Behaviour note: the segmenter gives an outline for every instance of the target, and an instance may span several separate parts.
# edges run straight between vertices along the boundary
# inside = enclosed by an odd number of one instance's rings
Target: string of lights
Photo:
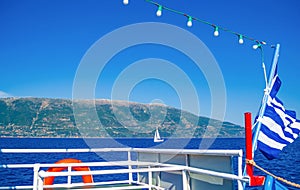
[[[178,11],[162,5],[158,3],[151,0],[145,0],[146,2],[154,5],[158,7],[157,8],[156,14],[158,17],[162,16],[164,10],[180,15],[187,17],[187,25],[188,27],[192,27],[193,26],[193,22],[196,21],[210,26],[214,28],[213,35],[216,36],[216,37],[220,35],[220,31],[222,31],[230,33],[236,36],[237,36],[238,42],[239,44],[243,44],[245,39],[249,40],[254,42],[253,49],[262,49],[262,45],[266,45],[268,44],[264,41],[258,40],[254,38],[248,36],[231,30],[221,26],[211,23],[201,19],[195,17],[180,11]],[[129,3],[129,0],[123,0],[123,4],[126,5],[130,4]]]
[[[217,37],[217,36],[221,35],[219,31],[222,31],[230,33],[236,36],[237,36],[238,41],[239,45],[244,43],[244,39],[250,40],[250,41],[254,42],[254,45],[252,46],[254,50],[259,49],[261,50],[261,59],[262,67],[264,72],[265,80],[265,81],[267,85],[266,70],[266,69],[264,61],[264,54],[263,45],[267,45],[268,44],[264,41],[258,40],[254,38],[248,36],[231,30],[226,28],[209,22],[192,16],[188,14],[169,8],[151,0],[145,0],[146,2],[154,5],[158,7],[157,8],[156,14],[158,17],[162,16],[164,10],[180,15],[187,17],[187,24],[188,28],[193,26],[193,21],[196,21],[209,26],[213,27],[214,30],[213,35]],[[123,4],[125,5],[129,5],[129,0],[123,0]],[[272,44],[271,47],[273,47]]]

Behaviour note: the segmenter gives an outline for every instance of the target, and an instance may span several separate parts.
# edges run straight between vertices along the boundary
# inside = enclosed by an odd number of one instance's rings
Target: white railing
[[[32,168],[34,172],[33,177],[33,184],[26,186],[0,187],[0,189],[35,189],[33,190],[48,188],[70,188],[74,187],[81,188],[87,187],[91,188],[94,187],[99,189],[99,186],[107,187],[104,189],[139,189],[143,188],[152,189],[166,189],[160,185],[164,179],[159,179],[157,174],[155,177],[154,174],[169,173],[180,175],[182,187],[183,190],[190,190],[190,184],[191,174],[210,176],[222,180],[224,179],[233,181],[237,181],[237,187],[239,190],[243,189],[242,182],[248,182],[248,179],[244,178],[242,172],[242,150],[189,150],[185,149],[181,150],[175,149],[153,149],[131,148],[102,148],[100,149],[1,149],[0,153],[76,153],[99,152],[122,152],[127,153],[127,160],[118,161],[102,162],[71,163],[49,164],[8,164],[0,165],[1,168]],[[209,156],[209,158],[220,157],[237,157],[237,174],[212,170],[193,166],[194,161],[204,156]],[[128,174],[128,179],[126,180],[102,182],[100,181],[96,181],[92,183],[72,183],[71,181],[72,176],[77,176],[90,175],[94,176],[101,175],[113,175],[124,174]],[[43,179],[50,176],[67,176],[67,183],[63,184],[43,185]],[[72,171],[71,167],[77,167],[75,166],[102,167],[101,170],[85,171]],[[47,172],[41,169],[49,167],[67,167],[68,171],[56,172]],[[171,161],[173,157],[178,156],[184,159],[184,163],[179,163],[169,162],[165,160],[166,154]],[[117,186],[107,186],[112,184],[127,184],[131,186],[115,187]],[[118,166],[123,167],[118,169],[105,169],[109,166]],[[138,155],[136,160],[132,160],[132,153],[136,153]],[[133,174],[137,175],[136,180],[133,179]],[[146,160],[150,158],[150,162]],[[152,184],[154,180],[156,184]]]

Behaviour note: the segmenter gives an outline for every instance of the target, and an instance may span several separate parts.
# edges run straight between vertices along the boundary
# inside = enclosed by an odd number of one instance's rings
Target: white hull
[[[154,142],[163,142],[165,140],[161,139],[154,139]]]

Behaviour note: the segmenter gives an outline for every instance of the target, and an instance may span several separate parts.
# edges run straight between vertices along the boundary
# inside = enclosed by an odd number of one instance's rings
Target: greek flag
[[[276,73],[272,81],[271,90],[268,96],[267,101],[266,108],[264,113],[262,117],[257,119],[261,124],[261,129],[259,133],[257,144],[257,148],[270,160],[276,158],[285,146],[291,143],[297,138],[300,133],[300,121],[296,119],[296,111],[286,110],[283,105],[283,102],[276,97],[278,91],[281,85],[281,81]]]

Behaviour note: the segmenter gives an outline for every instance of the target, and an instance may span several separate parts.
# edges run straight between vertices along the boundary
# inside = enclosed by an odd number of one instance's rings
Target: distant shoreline
[[[6,136],[4,137],[0,137],[1,138],[30,138],[35,139],[39,138],[43,139],[41,138],[61,139],[111,139],[109,138],[114,139],[154,139],[150,137],[113,137],[115,138],[111,137],[12,137],[14,136],[10,137]],[[213,137],[208,137],[204,138],[194,137],[190,138],[186,137],[168,137],[163,139],[216,139]],[[228,139],[235,138],[239,139],[246,138],[244,137],[215,137],[218,139]]]
[[[0,138],[6,137],[17,138],[30,138],[34,137],[39,138],[126,138],[145,138],[143,137],[153,138],[155,129],[159,128],[160,135],[164,138],[172,137],[187,138],[215,137],[216,136],[223,138],[240,137],[244,137],[244,127],[228,122],[195,115],[186,111],[164,105],[135,103],[124,101],[114,101],[113,106],[109,100],[98,100],[92,105],[87,101],[80,101],[76,104],[77,108],[76,114],[74,114],[74,108],[71,101],[62,99],[28,98],[7,98],[5,99],[0,99]]]

